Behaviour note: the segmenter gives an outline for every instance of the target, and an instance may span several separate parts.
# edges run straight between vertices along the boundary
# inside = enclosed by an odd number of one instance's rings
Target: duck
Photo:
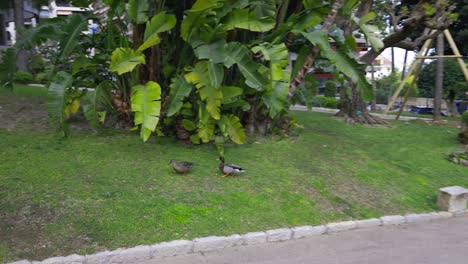
[[[172,168],[178,173],[182,173],[183,177],[184,176],[197,164],[191,162],[185,161],[177,161],[173,159],[168,163],[172,166]]]
[[[231,175],[232,174],[238,174],[246,172],[246,171],[239,166],[238,165],[230,164],[226,164],[224,158],[225,157],[219,157],[219,159],[221,162],[219,166],[220,171],[225,174],[221,177],[223,178]]]

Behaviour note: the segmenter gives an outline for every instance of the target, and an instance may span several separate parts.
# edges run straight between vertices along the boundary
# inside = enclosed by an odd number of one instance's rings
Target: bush
[[[334,97],[326,97],[318,96],[314,98],[313,97],[312,103],[314,107],[321,107],[333,109],[337,109],[339,104],[339,101]]]
[[[333,99],[336,95],[337,89],[336,85],[334,81],[328,81],[325,83],[324,96],[327,97],[333,97]]]
[[[468,111],[464,111],[462,115],[461,122],[468,126]]]
[[[41,72],[45,70],[45,66],[44,61],[41,55],[35,55],[31,57],[31,62],[30,60],[29,68],[33,73],[37,73]]]
[[[47,77],[47,73],[41,72],[39,73],[37,73],[34,79],[35,82],[38,83],[42,84],[46,84],[48,80]]]
[[[33,81],[33,77],[32,73],[28,72],[26,72],[18,71],[17,73],[16,71],[13,77],[13,80],[16,82],[26,84],[26,83],[30,83]]]

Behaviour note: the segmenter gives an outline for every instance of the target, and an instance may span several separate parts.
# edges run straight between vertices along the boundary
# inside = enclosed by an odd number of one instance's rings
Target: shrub
[[[334,81],[328,81],[325,83],[324,96],[327,97],[333,97],[333,99],[336,95],[337,89],[336,85]]]
[[[31,83],[33,81],[33,77],[32,73],[28,72],[26,72],[18,71],[17,73],[16,71],[13,77],[13,79],[15,82],[22,83]]]
[[[312,103],[314,107],[321,107],[334,109],[338,108],[339,102],[335,97],[326,97],[318,96],[314,98],[313,97]]]
[[[468,111],[464,111],[462,115],[461,122],[468,126]]]
[[[41,55],[35,55],[31,57],[31,60],[29,66],[30,70],[34,73],[38,73],[43,71],[45,70],[45,66],[44,61]]]
[[[41,72],[39,73],[37,73],[34,80],[36,83],[45,84],[46,84],[48,80],[47,77],[47,73]]]

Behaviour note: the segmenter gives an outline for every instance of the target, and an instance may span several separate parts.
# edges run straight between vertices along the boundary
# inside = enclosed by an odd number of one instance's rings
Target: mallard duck
[[[221,177],[223,177],[223,178],[228,176],[232,174],[237,174],[245,172],[247,172],[239,166],[232,164],[225,164],[225,162],[224,157],[220,157],[219,159],[221,162],[219,166],[220,171],[225,174]]]
[[[186,175],[186,173],[190,171],[195,165],[194,163],[189,162],[185,161],[181,161],[171,160],[169,163],[172,167],[177,173],[182,173],[182,175]]]

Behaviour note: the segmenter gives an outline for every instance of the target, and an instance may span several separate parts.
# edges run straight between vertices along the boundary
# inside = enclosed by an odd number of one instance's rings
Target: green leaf
[[[233,142],[237,144],[241,144],[245,143],[245,141],[246,137],[244,128],[242,126],[238,117],[234,115],[230,115],[228,116],[223,116],[224,121],[226,125],[228,135]]]
[[[206,108],[213,118],[217,120],[220,119],[220,111],[221,103],[223,99],[223,95],[221,90],[217,89],[212,86],[208,85],[203,87],[199,89],[201,99],[206,102]]]
[[[0,85],[11,90],[13,89],[14,83],[14,74],[16,71],[16,63],[17,53],[16,49],[10,48],[9,48],[3,53],[2,57],[2,61],[0,65]]]
[[[224,75],[224,70],[223,65],[219,64],[216,64],[212,62],[209,62],[208,65],[208,72],[210,77],[211,85],[216,88],[219,88],[223,81]]]
[[[158,83],[150,81],[145,86],[139,85],[132,87],[131,104],[132,111],[135,112],[135,116],[134,121],[135,125],[140,125],[140,135],[144,142],[146,142],[151,134],[151,132],[154,132],[159,121],[159,118],[161,106],[160,96],[161,94],[161,89]]]
[[[87,21],[85,17],[81,15],[72,15],[66,18],[66,22],[61,28],[59,47],[60,45],[60,53],[59,57],[63,60],[68,59],[73,50],[79,45],[79,39],[82,33],[87,27]]]
[[[137,65],[145,63],[145,57],[141,51],[136,51],[129,48],[118,48],[112,52],[111,62],[110,69],[111,71],[116,72],[120,75],[124,73],[131,72]]]
[[[147,23],[144,35],[144,41],[142,45],[137,50],[142,51],[152,46],[160,43],[159,33],[167,31],[171,29],[175,26],[176,22],[176,17],[170,14],[166,14],[166,12],[161,12],[156,15],[149,21]]]
[[[245,29],[256,32],[265,32],[273,29],[275,25],[275,21],[273,17],[267,17],[257,18],[256,13],[251,11],[248,9],[240,9],[230,12],[225,18],[222,22],[225,30],[231,30],[235,28]]]
[[[381,40],[380,31],[377,26],[366,24],[367,23],[375,18],[375,13],[371,12],[365,16],[360,19],[353,15],[351,17],[354,22],[358,25],[360,29],[364,34],[374,50],[378,51],[382,49],[384,45],[383,41]]]
[[[233,98],[243,94],[243,90],[241,87],[231,86],[222,86],[221,88],[223,96],[223,103],[229,103]]]
[[[147,22],[148,20],[148,14],[147,14],[149,9],[148,0],[129,0],[128,7],[128,13],[131,19],[137,23],[137,24],[141,24]]]
[[[183,119],[182,122],[182,126],[188,131],[192,131],[196,129],[197,128],[196,124],[192,122],[193,121],[187,119]]]
[[[83,112],[86,119],[87,119],[90,126],[93,130],[97,130],[99,123],[103,123],[105,115],[102,115],[99,109],[103,101],[109,104],[108,99],[112,88],[112,84],[109,80],[101,83],[97,86],[93,92],[89,92],[85,95],[84,100],[85,104],[83,106]]]
[[[215,123],[213,119],[206,109],[206,108],[202,103],[199,108],[199,120],[198,129],[197,133],[203,143],[206,143],[210,141],[212,136],[213,136],[215,127]]]
[[[179,111],[183,104],[183,102],[184,98],[188,96],[192,90],[192,86],[188,83],[186,82],[184,78],[183,78],[179,76],[174,78],[173,77],[170,87],[170,104],[168,109],[167,116],[169,117],[173,115]]]
[[[190,139],[192,143],[197,145],[200,144],[200,136],[199,138],[198,134],[193,134],[195,135],[191,135],[190,138]]]
[[[352,80],[357,85],[357,89],[362,93],[364,100],[370,100],[372,92],[372,87],[365,77],[364,69],[363,65],[359,64],[356,60],[350,57],[346,54],[338,50],[334,50],[332,49],[328,40],[328,36],[322,31],[318,30],[313,32],[308,33],[304,32],[295,32],[301,34],[308,40],[313,44],[319,46],[321,51],[321,56],[328,59],[337,69]]]
[[[70,74],[62,71],[55,74],[48,88],[47,101],[47,109],[50,123],[63,133],[65,137],[68,133],[67,126],[65,122],[65,114],[64,110],[66,106],[66,93],[67,89],[71,87],[73,79]]]
[[[258,72],[259,64],[252,60],[252,55],[248,48],[241,43],[235,42],[226,43],[225,41],[219,41],[209,45],[201,45],[194,51],[199,59],[207,59],[214,63],[223,63],[228,68],[232,67],[235,63],[238,66],[242,74],[246,79],[246,84],[250,87],[262,92],[265,81],[262,75]]]

